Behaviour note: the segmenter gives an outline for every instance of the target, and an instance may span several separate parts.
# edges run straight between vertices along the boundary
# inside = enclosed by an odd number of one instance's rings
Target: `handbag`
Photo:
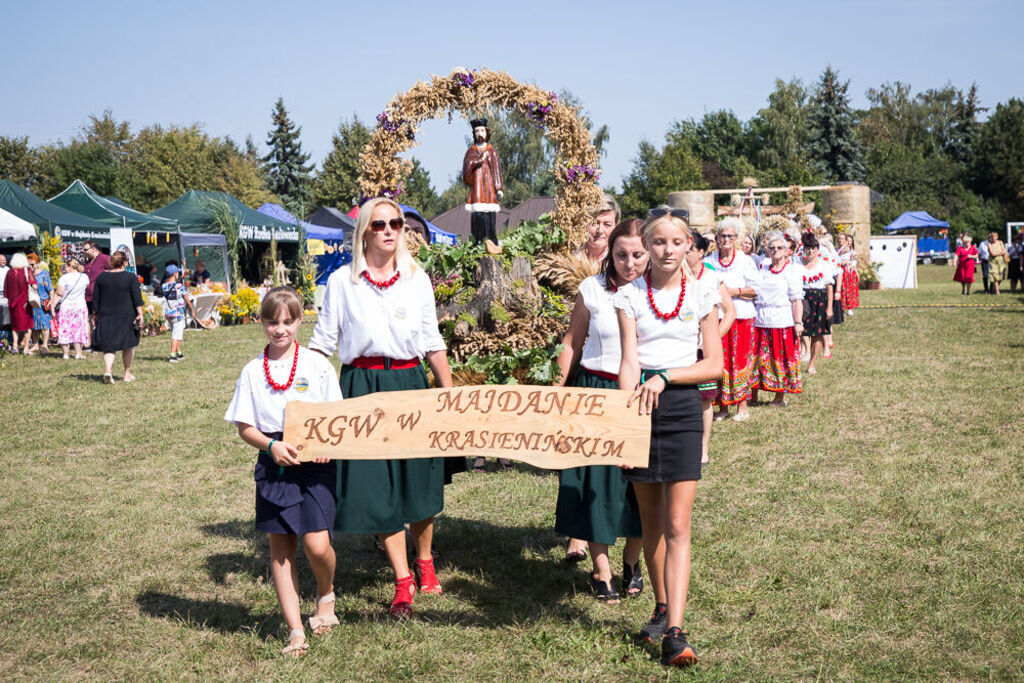
[[[33,308],[38,308],[42,305],[34,278],[30,279],[28,274],[26,274],[26,279],[28,283],[28,304]]]
[[[1008,264],[1011,261],[1007,252],[1004,252],[1002,255],[1004,262]]]

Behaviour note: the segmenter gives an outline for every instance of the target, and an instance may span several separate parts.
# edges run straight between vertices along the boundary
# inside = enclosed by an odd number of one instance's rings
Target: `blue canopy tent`
[[[306,239],[324,241],[324,252],[316,256],[317,272],[315,283],[319,285],[326,284],[328,276],[342,266],[351,261],[351,256],[343,247],[344,233],[342,229],[317,225],[299,220],[280,205],[266,202],[257,209],[257,211],[273,218],[295,225],[301,225]]]
[[[949,247],[948,235],[941,234],[940,230],[949,228],[949,223],[935,218],[925,211],[909,211],[902,214],[882,229],[889,233],[920,231],[917,238],[917,259],[926,263],[930,263],[934,260],[947,260],[951,257]]]

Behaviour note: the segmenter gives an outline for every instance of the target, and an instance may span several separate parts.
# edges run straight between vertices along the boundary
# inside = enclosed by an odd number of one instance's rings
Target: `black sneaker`
[[[657,603],[652,616],[648,623],[640,632],[637,637],[638,641],[644,643],[655,643],[661,640],[665,634],[667,626],[667,605],[664,603]]]
[[[176,354],[176,359],[179,361],[184,360],[184,358],[185,358],[183,354],[179,352],[180,353]]]
[[[179,359],[178,360],[178,356],[172,355],[168,358],[168,362],[173,363],[177,363]]]
[[[661,661],[662,665],[680,667],[694,665],[699,661],[694,649],[687,641],[688,633],[684,632],[678,627],[672,627],[665,635],[661,643],[662,654]]]

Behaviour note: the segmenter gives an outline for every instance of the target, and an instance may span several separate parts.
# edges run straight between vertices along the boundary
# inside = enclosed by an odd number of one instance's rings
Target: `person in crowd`
[[[619,388],[633,392],[626,405],[652,417],[649,467],[625,470],[625,477],[633,483],[642,519],[644,550],[656,603],[653,615],[638,637],[645,642],[661,641],[661,662],[667,665],[696,664],[697,655],[682,629],[690,572],[690,516],[701,469],[701,411],[697,383],[719,380],[723,371],[722,352],[714,295],[706,297],[684,258],[693,241],[685,210],[660,207],[649,211],[643,230],[650,263],[649,275],[634,280],[620,289],[614,300],[620,332],[621,357]],[[705,358],[697,361],[697,351],[702,350]]]
[[[840,233],[839,237],[840,247],[838,252],[843,275],[843,284],[840,304],[847,315],[852,315],[855,308],[859,307],[859,278],[857,270],[857,260],[854,236],[850,233]]]
[[[404,217],[399,205],[391,199],[375,198],[361,208],[353,238],[353,261],[329,276],[324,302],[308,348],[328,356],[336,349],[342,364],[340,379],[343,396],[350,398],[378,392],[429,388],[429,384],[420,359],[425,357],[440,387],[453,386],[444,341],[439,331],[433,292],[428,276],[413,260],[404,242]],[[395,593],[389,612],[394,617],[410,616],[415,592],[442,593],[431,554],[435,515],[443,509],[446,474],[445,458],[367,461],[342,461],[338,468],[338,504],[335,530],[345,533],[378,534],[395,575]],[[415,579],[407,562],[405,528],[409,522],[416,553]],[[446,471],[449,476],[461,464],[453,462]]]
[[[592,211],[592,221],[587,227],[587,238],[582,247],[579,254],[585,257],[595,264],[601,263],[607,254],[608,246],[608,237],[613,228],[619,223],[621,212],[615,199],[609,194],[605,193],[602,200],[601,204]]]
[[[335,611],[334,581],[336,557],[331,541],[336,512],[336,463],[326,458],[300,464],[295,446],[283,440],[284,414],[288,401],[325,402],[343,399],[330,362],[321,355],[299,346],[297,337],[302,318],[302,301],[296,291],[287,285],[268,290],[261,303],[260,320],[268,341],[261,354],[246,364],[236,384],[234,395],[223,418],[236,425],[241,439],[258,451],[254,474],[256,483],[255,528],[267,533],[270,552],[271,576],[290,635],[281,654],[298,658],[308,650],[300,609],[296,552],[300,538],[316,582],[315,614],[308,619],[312,633],[322,636],[339,624]]]
[[[724,357],[727,351],[726,346],[730,331],[736,320],[736,311],[730,291],[723,280],[722,275],[715,267],[718,261],[707,256],[712,241],[702,235],[694,234],[692,244],[686,256],[687,265],[700,285],[702,296],[715,298],[719,320],[719,331],[722,336]],[[716,381],[699,384],[698,389],[701,401],[702,423],[702,437],[701,460],[702,466],[709,463],[709,448],[711,431],[714,419],[714,403],[720,399],[720,390],[722,378]],[[703,357],[702,350],[698,350],[697,357],[700,361]],[[723,377],[729,372],[726,366]]]
[[[757,368],[755,389],[776,393],[772,405],[779,407],[786,407],[785,394],[796,394],[802,391],[798,337],[803,331],[803,271],[797,264],[791,263],[787,255],[792,249],[790,242],[780,232],[767,235],[768,259],[762,264],[755,302],[755,326],[757,334]]]
[[[154,270],[153,264],[143,255],[138,255],[136,262],[136,272],[141,279],[142,277],[141,286],[147,288],[152,288],[152,278]]]
[[[204,260],[196,260],[190,284],[193,286],[200,286],[210,284],[211,276],[205,265]]]
[[[89,342],[89,315],[84,293],[90,284],[84,268],[78,260],[71,258],[62,267],[63,272],[57,283],[53,308],[58,320],[58,342],[62,347],[64,359],[68,359],[70,350],[73,345],[76,360],[82,358],[82,347]]]
[[[20,350],[24,353],[28,353],[33,325],[33,316],[32,307],[29,302],[29,290],[35,283],[35,278],[26,256],[23,252],[18,252],[12,255],[9,268],[5,276],[3,287],[3,293],[8,302],[13,344],[12,352],[16,353]]]
[[[45,356],[49,351],[50,332],[52,321],[52,301],[54,289],[47,261],[37,261],[34,265],[34,274],[36,282],[36,286],[40,301],[40,306],[33,308],[33,330],[34,342],[30,352],[36,350]]]
[[[197,319],[196,313],[186,288],[180,280],[181,270],[177,265],[167,265],[165,269],[164,279],[161,285],[161,293],[165,300],[164,312],[171,334],[171,347],[168,362],[177,363],[185,358],[181,350],[185,326],[185,313],[186,307],[194,319]]]
[[[4,294],[4,288],[6,276],[10,269],[7,263],[7,258],[6,254],[0,253],[0,340],[10,340],[11,328],[10,312],[8,302]]]
[[[738,235],[736,242],[736,246],[741,252],[750,257],[756,266],[760,265],[761,256],[754,251],[754,241],[750,234],[743,232]]]
[[[832,266],[820,256],[818,239],[811,233],[805,233],[802,238],[803,254],[803,271],[802,275],[804,294],[802,336],[808,338],[810,345],[810,354],[806,373],[811,376],[817,373],[816,364],[823,351],[825,343],[825,336],[831,332],[831,321],[833,309],[833,284],[836,273]]]
[[[593,564],[592,587],[598,600],[613,603],[619,602],[620,596],[612,584],[612,572],[608,554],[609,548],[620,536],[627,539],[623,555],[622,588],[627,597],[638,597],[644,586],[639,561],[642,547],[640,517],[634,492],[619,468],[612,466],[587,466],[561,470],[555,520],[555,529],[577,542],[588,542]],[[648,254],[642,242],[642,220],[631,219],[618,224],[608,235],[608,248],[599,274],[582,280],[573,308],[568,330],[562,341],[563,348],[558,360],[561,375],[557,385],[617,389],[620,360],[618,323],[612,300],[618,288],[641,276],[648,264]]]
[[[990,275],[990,263],[989,244],[987,240],[981,240],[976,248],[978,253],[978,263],[980,266],[982,274],[984,291],[986,294],[990,293],[989,277]]]
[[[86,266],[85,273],[89,277],[90,283],[86,293],[86,300],[91,316],[95,314],[93,303],[93,294],[96,280],[99,274],[109,269],[110,256],[101,252],[97,244],[94,240],[86,240],[83,244],[83,252],[90,261]]]
[[[989,254],[989,284],[986,290],[991,294],[996,295],[1000,295],[999,285],[1006,278],[1007,270],[1007,266],[1010,259],[1006,245],[999,238],[998,233],[991,231],[986,242],[981,243],[986,246]]]
[[[114,384],[112,372],[116,354],[120,350],[124,367],[123,380],[128,384],[136,379],[131,371],[136,348],[139,343],[142,320],[142,297],[137,275],[125,271],[126,257],[123,252],[115,252],[109,259],[109,269],[99,274],[93,285],[93,323],[94,331],[92,343],[95,350],[103,353],[104,365],[103,383]]]
[[[954,281],[961,283],[961,295],[969,295],[971,286],[974,282],[975,265],[980,259],[978,249],[972,245],[972,237],[968,234],[964,233],[962,237],[962,246],[958,247],[954,256]]]
[[[1022,268],[1022,261],[1024,261],[1024,233],[1018,232],[1014,237],[1008,249],[1008,255],[1009,259],[1007,276],[1010,284],[1010,289],[1011,293],[1017,292],[1017,287],[1022,281],[1022,273],[1024,273],[1024,268]]]
[[[718,385],[718,413],[715,419],[720,420],[729,418],[729,406],[735,405],[737,410],[735,419],[742,421],[749,419],[748,403],[751,397],[750,390],[753,378],[754,328],[753,321],[755,314],[753,300],[756,296],[757,266],[747,253],[737,247],[740,222],[732,217],[718,222],[716,230],[717,256],[706,258],[705,263],[716,271],[735,312],[735,319],[731,326],[720,325],[723,335],[724,373]]]
[[[819,242],[818,256],[830,267],[834,275],[832,280],[833,290],[833,303],[830,324],[830,333],[824,336],[824,345],[822,358],[827,359],[832,358],[832,350],[835,346],[833,331],[835,326],[844,323],[844,313],[839,303],[842,291],[842,272],[839,262],[839,255],[824,225],[820,226],[812,232]]]

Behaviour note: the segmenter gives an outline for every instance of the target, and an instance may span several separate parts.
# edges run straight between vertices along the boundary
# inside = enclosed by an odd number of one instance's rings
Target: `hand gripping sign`
[[[298,448],[300,462],[322,457],[350,460],[372,460],[462,456],[505,457],[547,469],[562,469],[587,465],[612,465],[647,467],[650,437],[650,417],[625,406],[630,392],[618,390],[502,385],[489,385],[377,393],[330,403],[289,402],[286,408],[284,438]]]

